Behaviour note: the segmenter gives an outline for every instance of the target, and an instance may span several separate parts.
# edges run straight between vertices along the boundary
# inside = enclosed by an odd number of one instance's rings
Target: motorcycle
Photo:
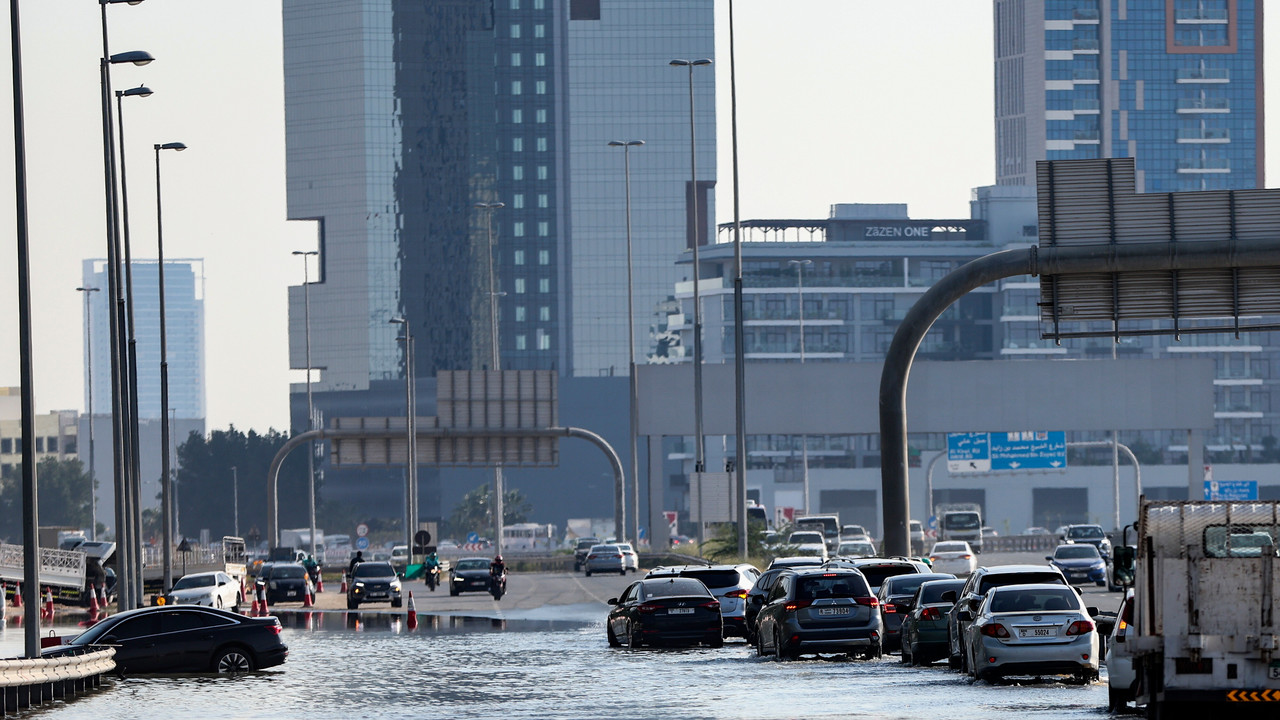
[[[505,593],[506,589],[506,574],[505,571],[499,575],[490,575],[490,592],[495,600],[500,600]]]
[[[440,573],[439,566],[430,566],[425,574],[425,581],[430,591],[434,592],[440,581],[439,577]]]

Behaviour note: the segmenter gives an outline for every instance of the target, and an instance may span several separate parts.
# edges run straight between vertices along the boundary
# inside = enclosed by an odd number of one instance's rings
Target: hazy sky
[[[155,257],[154,144],[182,140],[192,149],[163,156],[165,256],[205,258],[208,427],[288,428],[288,383],[304,377],[287,369],[286,286],[301,283],[302,267],[290,251],[314,247],[313,225],[286,223],[281,18],[279,0],[151,0],[108,7],[112,53],[146,49],[158,59],[146,67],[118,66],[112,71],[115,90],[145,84],[156,92],[150,98],[126,98],[125,122],[132,236],[135,257]],[[742,217],[824,217],[836,202],[906,202],[915,217],[968,217],[969,188],[993,183],[992,58],[990,0],[735,0]],[[37,412],[84,407],[80,260],[105,255],[102,156],[98,71],[101,40],[97,0],[24,0],[22,18]],[[11,91],[4,91],[0,113],[0,386],[18,384]],[[718,0],[719,222],[732,220],[727,1]],[[1268,112],[1273,138],[1280,108]],[[9,37],[7,12],[0,21],[4,41]],[[6,50],[0,66],[11,78]],[[1280,69],[1268,55],[1268,75]]]

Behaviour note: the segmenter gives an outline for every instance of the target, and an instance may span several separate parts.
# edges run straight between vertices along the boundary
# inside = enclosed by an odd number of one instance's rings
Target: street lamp
[[[165,298],[160,159],[160,151],[165,150],[183,151],[188,147],[179,141],[155,145],[157,233],[157,257],[159,300],[160,382],[161,396],[162,508],[163,532],[163,567],[164,577],[163,586],[166,592],[172,587],[172,550],[173,528],[172,478],[170,472],[169,445],[170,424],[168,404],[168,369],[167,362]]]
[[[491,348],[490,369],[495,372],[500,372],[500,358],[497,299],[494,259],[494,241],[492,229],[492,220],[493,212],[506,206],[501,202],[481,202],[474,204],[475,208],[484,211],[486,220],[488,281],[490,320]],[[504,505],[502,465],[499,463],[494,465],[494,480],[493,501],[495,532],[494,544],[497,554],[501,554]]]
[[[636,368],[633,256],[629,159],[629,148],[645,145],[643,140],[609,141],[609,147],[623,147],[624,164],[627,252],[628,326],[630,411],[630,441],[632,488],[632,529],[631,538],[639,546],[639,488],[637,435],[638,427],[638,386]],[[625,511],[622,497],[618,497],[616,504],[618,508],[618,525],[625,525]],[[618,494],[623,494],[623,490],[618,487]]]
[[[804,312],[803,303],[803,270],[805,266],[812,265],[812,260],[808,259],[801,260],[787,260],[788,264],[792,265],[796,268],[797,276],[797,296],[799,323],[800,345],[800,363],[804,365],[805,357]],[[810,513],[810,498],[809,469],[807,457],[807,435],[802,434],[803,505],[805,514]]]
[[[318,251],[293,251],[292,255],[302,257],[304,272],[304,313],[307,411],[307,431],[314,430],[314,414],[312,394],[312,382],[311,343],[309,313],[309,284],[308,256],[318,256]],[[315,442],[310,442],[308,449],[308,472],[309,482],[308,486],[310,533],[310,552],[313,558],[316,552],[316,519],[314,459],[315,453]]]
[[[670,61],[671,66],[688,68],[690,120],[691,194],[690,203],[693,225],[692,249],[693,277],[694,331],[693,335],[694,351],[694,362],[695,473],[705,472],[705,454],[703,439],[702,354],[702,316],[700,298],[700,261],[699,248],[701,236],[698,213],[698,200],[696,151],[695,114],[693,86],[693,67],[710,65],[713,61],[705,59],[685,60],[678,59]],[[700,542],[703,537],[702,504],[699,501],[698,536]],[[699,494],[703,485],[699,481]]]
[[[414,342],[407,317],[390,318],[389,323],[403,326],[404,335],[396,340],[405,341],[406,385],[406,426],[407,438],[406,461],[407,471],[406,484],[406,545],[410,563],[412,560],[412,550],[418,515],[417,492],[416,417],[416,396],[414,362]]]
[[[91,293],[100,291],[98,287],[84,286],[75,289],[83,294],[85,313],[85,349],[87,380],[87,406],[89,438],[89,471],[91,506],[91,539],[96,541],[96,527],[97,523],[96,504],[95,445],[94,437],[92,344],[92,326],[90,304]]]

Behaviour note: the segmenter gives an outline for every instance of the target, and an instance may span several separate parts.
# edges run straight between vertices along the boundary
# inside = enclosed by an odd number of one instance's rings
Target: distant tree
[[[38,523],[43,526],[70,526],[87,529],[92,525],[90,480],[80,460],[46,457],[38,462],[36,476],[38,492]],[[23,505],[21,464],[15,464],[12,470],[0,478],[0,537],[19,538],[22,532]]]
[[[227,429],[210,432],[206,438],[192,432],[178,449],[178,467],[176,481],[179,529],[185,536],[195,536],[203,529],[208,529],[212,538],[231,534],[235,528],[232,467],[236,467],[238,482],[239,527],[243,533],[256,525],[264,535],[267,527],[267,477],[272,459],[290,436],[270,428],[264,435],[252,430],[245,433],[232,426]],[[278,490],[280,527],[303,526],[309,522],[307,470],[305,451],[301,449],[291,454],[280,469]],[[317,479],[317,504],[321,502],[321,482]]]
[[[449,520],[449,531],[460,539],[470,532],[476,532],[483,536],[491,535],[493,526],[491,485],[485,484],[467,493],[453,511]],[[518,490],[508,489],[505,494],[503,511],[504,525],[526,522],[532,506]]]
[[[715,560],[725,560],[736,559],[745,561],[749,558],[758,558],[764,556],[763,541],[766,528],[765,523],[758,521],[749,521],[747,537],[747,558],[741,558],[738,553],[738,527],[736,523],[724,523],[717,526],[712,537],[707,540],[703,549],[707,556]]]

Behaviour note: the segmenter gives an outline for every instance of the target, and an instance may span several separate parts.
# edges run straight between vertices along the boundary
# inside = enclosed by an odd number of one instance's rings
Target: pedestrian
[[[356,555],[351,559],[348,570],[348,575],[352,575],[354,573],[356,566],[364,561],[364,559],[362,551],[357,551]]]

